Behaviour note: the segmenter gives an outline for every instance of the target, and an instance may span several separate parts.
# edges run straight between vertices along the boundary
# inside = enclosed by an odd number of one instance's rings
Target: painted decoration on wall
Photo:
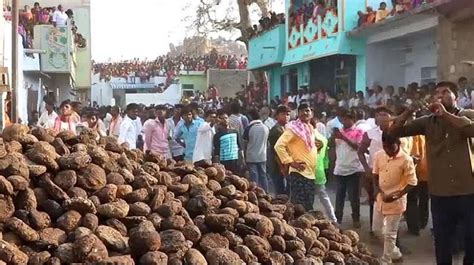
[[[288,46],[290,49],[293,48],[300,46],[301,42],[301,32],[296,29],[298,28],[294,27],[293,27],[290,32],[290,33],[288,41]]]
[[[302,0],[294,0],[289,7],[288,12],[289,16],[288,25],[288,49],[296,48],[302,45],[306,45],[316,41],[318,41],[338,33],[339,29],[338,25],[339,21],[337,6],[330,5],[329,7],[324,7],[316,6],[312,3],[307,3]]]
[[[54,27],[49,30],[47,44],[48,42],[48,62],[56,69],[61,69],[67,66],[67,61],[68,55],[67,57],[68,50],[67,43],[68,45],[67,34],[67,28],[64,27],[60,28]]]
[[[323,21],[321,27],[323,36],[326,36],[334,34],[338,32],[338,16],[336,10],[330,9],[328,9],[326,13]]]
[[[304,43],[308,43],[318,39],[318,33],[319,29],[317,25],[317,20],[315,21],[312,19],[310,19],[307,23],[306,27],[304,29]]]

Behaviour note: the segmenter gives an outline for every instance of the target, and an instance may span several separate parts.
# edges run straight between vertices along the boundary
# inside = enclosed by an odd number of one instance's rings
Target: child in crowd
[[[417,185],[417,180],[414,162],[410,155],[402,151],[400,139],[392,136],[384,132],[382,138],[383,150],[377,152],[374,159],[373,172],[378,191],[373,219],[373,228],[374,232],[382,232],[384,236],[384,249],[382,259],[383,264],[390,264],[392,261],[401,259],[402,255],[399,249],[396,245],[397,234],[400,221],[404,212],[406,211],[407,199],[406,195],[408,191]]]

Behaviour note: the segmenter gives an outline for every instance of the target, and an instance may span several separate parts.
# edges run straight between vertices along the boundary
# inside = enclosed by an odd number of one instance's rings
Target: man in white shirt
[[[179,104],[178,104],[174,106],[174,112],[173,117],[167,119],[166,122],[168,126],[169,131],[169,135],[172,140],[170,140],[170,144],[172,156],[175,161],[182,161],[184,158],[184,147],[177,142],[173,137],[175,133],[175,131],[179,124],[182,123],[181,111],[183,106]]]
[[[355,113],[352,111],[346,110],[338,115],[344,128],[335,130],[334,131],[329,141],[329,145],[336,148],[336,158],[334,171],[337,181],[336,204],[336,208],[335,213],[339,224],[342,222],[343,212],[346,193],[349,193],[349,199],[351,203],[353,224],[354,228],[360,228],[360,178],[364,169],[358,157],[357,151],[362,140],[364,132],[361,130],[355,127]]]
[[[338,108],[336,111],[336,115],[333,119],[329,120],[326,124],[326,137],[327,139],[331,138],[334,129],[341,129],[343,126],[338,117],[340,116],[340,115],[344,110],[344,108]]]
[[[120,125],[120,131],[118,141],[119,144],[127,143],[129,149],[136,149],[136,145],[138,137],[140,133],[140,128],[138,128],[136,120],[138,115],[138,105],[134,103],[130,103],[132,104],[127,105],[126,111],[126,115]]]
[[[38,125],[41,127],[45,128],[48,124],[54,124],[54,122],[58,116],[58,115],[54,110],[54,104],[50,101],[46,101],[45,104],[45,110],[41,115],[38,121]]]
[[[206,121],[198,128],[198,130],[195,147],[193,154],[193,163],[198,162],[204,160],[212,161],[213,138],[215,134],[215,125],[217,117],[217,113],[213,110],[206,111],[205,117]]]
[[[58,26],[62,27],[67,25],[68,16],[64,11],[64,7],[63,9],[62,5],[58,5],[58,7],[56,11],[53,14],[52,20],[55,27]]]

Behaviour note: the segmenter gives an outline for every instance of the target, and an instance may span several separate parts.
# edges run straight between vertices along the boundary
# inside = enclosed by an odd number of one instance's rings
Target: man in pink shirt
[[[155,107],[155,114],[156,118],[147,120],[144,124],[143,128],[145,145],[144,146],[145,152],[149,152],[161,155],[167,159],[171,158],[169,143],[169,139],[168,128],[165,118],[166,112],[166,107],[163,105],[159,105]]]

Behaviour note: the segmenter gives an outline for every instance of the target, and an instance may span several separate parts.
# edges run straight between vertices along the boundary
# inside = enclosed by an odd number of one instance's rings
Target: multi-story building
[[[25,74],[25,79],[35,92],[37,90],[35,86],[42,86],[48,90],[41,94],[49,92],[54,94],[58,102],[67,99],[78,100],[84,102],[90,99],[91,77],[91,23],[90,0],[70,0],[66,1],[48,0],[39,1],[33,0],[21,1],[21,9],[25,5],[33,6],[35,2],[39,2],[42,7],[50,7],[57,6],[61,4],[65,10],[71,9],[74,14],[74,22],[77,29],[77,33],[81,34],[85,41],[82,45],[78,45],[75,41],[75,36],[71,30],[72,25],[63,28],[50,25],[36,25],[34,28],[33,51],[39,53],[40,68],[39,71],[31,71],[27,77]]]
[[[285,0],[285,10],[286,21],[270,30],[260,34],[249,41],[249,56],[248,69],[253,70],[262,70],[267,72],[270,88],[270,97],[279,96],[289,92],[294,92],[305,87],[312,89],[322,88],[332,93],[354,90],[362,90],[365,86],[365,68],[366,64],[364,40],[349,38],[346,34],[357,26],[357,11],[365,9],[365,1],[340,0],[332,1],[316,16],[312,16],[312,12],[308,12],[304,15],[308,2],[304,0]]]
[[[358,27],[358,11],[365,13],[370,5],[376,11],[381,3],[385,2],[391,11],[391,1],[375,0],[356,1],[348,0],[328,1],[334,4],[327,6],[323,14],[308,19],[297,17],[301,7],[309,1],[297,0],[286,0],[286,22],[251,39],[249,45],[249,69],[267,71],[270,87],[270,97],[298,90],[305,86],[312,90],[323,88],[335,95],[340,92],[355,91],[362,91],[373,85],[382,85],[405,86],[410,83],[426,84],[440,80],[456,81],[462,75],[472,80],[474,72],[474,50],[471,46],[474,41],[474,0],[438,0],[422,1],[420,5],[388,17],[381,21]]]
[[[456,82],[459,77],[464,76],[472,79],[474,72],[474,68],[470,66],[474,63],[474,50],[471,46],[474,41],[474,1],[466,0],[436,0],[429,3],[423,4],[405,12],[376,23],[358,28],[348,33],[350,39],[366,40],[365,52],[367,56],[366,77],[367,87],[375,84],[384,86],[391,85],[398,87],[404,87],[408,84],[414,82],[422,85],[441,80],[450,80]]]

